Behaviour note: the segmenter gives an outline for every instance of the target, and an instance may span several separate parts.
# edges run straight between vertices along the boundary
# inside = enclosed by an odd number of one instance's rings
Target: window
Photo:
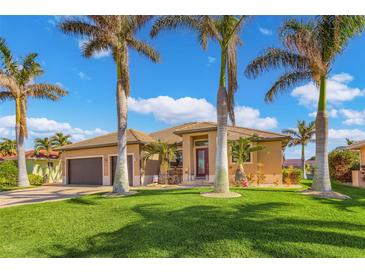
[[[198,140],[196,141],[195,142],[195,146],[208,146],[208,140]]]

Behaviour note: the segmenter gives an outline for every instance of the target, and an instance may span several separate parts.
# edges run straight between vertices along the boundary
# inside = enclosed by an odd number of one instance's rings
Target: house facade
[[[48,180],[53,183],[62,183],[62,177],[61,162],[59,152],[51,151],[49,158],[47,156],[45,150],[41,150],[36,154],[34,150],[30,150],[25,152],[26,162],[26,168],[28,174],[33,174],[38,175],[44,178],[47,177],[51,180]],[[13,155],[0,158],[0,162],[3,161],[12,160],[17,161],[17,155]],[[48,165],[48,160],[50,163],[50,168]]]
[[[143,157],[144,145],[159,140],[172,144],[176,143],[178,147],[178,156],[175,162],[171,163],[172,169],[179,170],[182,182],[189,182],[198,180],[214,182],[217,136],[217,128],[215,123],[209,122],[192,122],[148,134],[134,129],[129,129],[127,135],[127,153],[129,180],[131,186],[140,186],[153,182],[159,174],[159,162],[157,157],[144,161]],[[81,184],[112,185],[117,153],[117,133],[111,133],[105,135],[82,141],[59,148],[62,152],[63,184]],[[228,126],[228,140],[235,140],[241,137],[249,137],[255,134],[260,137],[259,144],[265,146],[264,150],[252,153],[250,159],[244,166],[246,174],[255,174],[259,172],[264,175],[264,183],[281,183],[282,179],[283,147],[288,140],[288,136],[277,133],[246,128]],[[229,154],[229,177],[233,180],[236,168],[236,163]]]
[[[358,151],[360,155],[360,169],[358,170],[353,170],[352,173],[352,185],[355,186],[360,187],[364,187],[365,189],[365,140],[363,140],[354,143],[348,146],[347,145],[347,149]]]

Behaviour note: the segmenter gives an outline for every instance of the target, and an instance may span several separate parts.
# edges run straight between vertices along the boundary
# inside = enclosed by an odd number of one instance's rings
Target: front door
[[[208,156],[208,148],[199,148],[197,149],[196,150],[196,177],[204,177],[209,174],[208,165],[209,161]]]

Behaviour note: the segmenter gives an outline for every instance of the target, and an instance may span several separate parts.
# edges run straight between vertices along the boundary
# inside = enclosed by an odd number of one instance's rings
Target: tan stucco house
[[[148,134],[134,129],[129,129],[127,135],[127,145],[129,180],[131,186],[138,186],[151,183],[158,174],[159,166],[158,159],[143,161],[143,148],[147,143],[159,140],[170,143],[178,143],[179,156],[176,162],[172,166],[180,169],[183,183],[198,180],[214,182],[217,132],[216,124],[211,122],[191,122]],[[63,184],[83,184],[112,185],[117,152],[117,133],[111,133],[105,135],[71,144],[60,148],[62,152]],[[265,146],[265,150],[252,153],[250,161],[245,164],[246,173],[256,173],[259,167],[265,178],[265,183],[282,183],[282,175],[283,147],[287,142],[289,136],[272,132],[239,127],[228,126],[228,139],[233,140],[243,137],[249,137],[256,133],[260,138],[260,144]],[[230,177],[234,176],[236,167],[233,159],[229,156],[229,167]]]

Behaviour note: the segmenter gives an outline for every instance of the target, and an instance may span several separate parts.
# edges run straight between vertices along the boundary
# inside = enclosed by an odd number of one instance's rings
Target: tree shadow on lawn
[[[354,253],[346,255],[349,256],[365,256],[361,251],[365,246],[365,237],[353,235],[365,231],[365,225],[355,225],[350,223],[335,221],[323,221],[275,217],[275,211],[284,210],[290,205],[282,202],[232,206],[228,208],[224,207],[197,205],[175,210],[168,210],[160,204],[147,204],[135,206],[132,210],[142,216],[140,220],[112,232],[100,233],[69,246],[62,245],[62,242],[44,250],[39,250],[40,254],[52,257],[321,257],[346,256],[344,253],[335,253],[330,247],[345,248],[352,248]],[[357,233],[346,234],[349,230]]]
[[[353,209],[355,208],[360,208],[361,210],[365,210],[365,189],[360,188],[358,187],[348,186],[336,183],[332,183],[333,189],[333,190],[346,195],[350,196],[350,199],[334,199],[315,197],[311,197],[311,198],[320,202],[320,203],[333,206],[338,209],[343,211],[350,212],[355,212],[357,211]]]

